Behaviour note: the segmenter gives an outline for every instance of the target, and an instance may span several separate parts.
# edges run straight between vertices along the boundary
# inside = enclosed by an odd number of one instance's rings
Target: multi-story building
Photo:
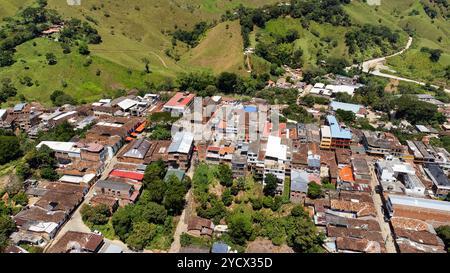
[[[107,158],[107,151],[103,145],[96,143],[90,143],[86,145],[80,144],[81,145],[76,144],[80,149],[80,154],[81,160],[98,162],[102,162],[106,160]]]
[[[98,180],[94,186],[96,194],[103,195],[111,196],[119,199],[119,205],[125,205],[131,202],[135,202],[139,194],[139,190],[135,189],[134,184],[113,180]]]
[[[247,164],[247,160],[246,156],[237,151],[233,155],[231,163],[232,165],[233,178],[243,177],[247,175],[247,169],[248,171]]]
[[[320,148],[325,149],[331,149],[332,145],[331,129],[330,126],[324,125],[322,126],[321,127],[321,137]]]
[[[320,147],[324,149],[347,148],[349,148],[352,141],[352,135],[351,131],[340,126],[336,118],[329,114],[326,118],[326,125],[321,127],[321,143]]]
[[[185,112],[190,106],[193,103],[195,95],[193,94],[178,92],[162,107],[164,111],[172,113],[176,115],[184,114]]]
[[[385,156],[390,155],[401,158],[406,159],[410,157],[405,146],[401,144],[395,136],[390,133],[382,132],[375,132],[364,130],[362,137],[362,142],[368,154],[378,156]]]
[[[173,138],[172,142],[169,147],[167,153],[168,151],[168,163],[170,167],[186,170],[189,168],[194,146],[193,143],[193,134],[186,132],[177,132]]]
[[[439,197],[443,198],[447,197],[450,192],[450,180],[441,168],[436,164],[424,164],[424,169],[429,178],[432,180],[433,184],[432,189],[435,195]]]
[[[282,144],[282,138],[274,136],[269,136],[268,138],[267,145],[264,162],[264,178],[269,174],[274,175],[278,180],[278,187],[281,192],[284,188],[284,183],[286,175],[290,175],[290,168],[289,164],[290,160],[287,144]]]

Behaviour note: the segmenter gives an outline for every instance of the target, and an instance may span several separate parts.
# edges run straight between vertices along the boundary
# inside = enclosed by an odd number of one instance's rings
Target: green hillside
[[[236,22],[229,22],[230,29],[226,28],[226,24],[221,24],[207,32],[197,48],[191,49],[179,42],[176,48],[181,54],[186,53],[179,62],[166,55],[165,51],[172,46],[172,38],[168,32],[180,28],[189,30],[196,23],[202,21],[212,22],[219,19],[224,12],[240,4],[253,6],[259,3],[270,3],[274,0],[253,0],[235,1],[221,0],[171,1],[155,0],[105,1],[101,3],[94,0],[83,0],[81,6],[68,6],[65,1],[48,0],[48,8],[56,10],[64,19],[77,18],[87,21],[97,29],[102,37],[103,43],[96,45],[90,45],[92,63],[89,67],[85,66],[86,57],[78,54],[76,48],[68,55],[63,54],[60,46],[57,42],[42,38],[34,40],[36,46],[30,41],[16,48],[17,51],[14,56],[16,63],[9,67],[0,68],[0,78],[12,78],[19,95],[9,100],[8,105],[18,101],[21,94],[28,100],[35,100],[49,104],[49,96],[55,89],[62,89],[62,83],[68,84],[64,91],[72,95],[77,99],[89,101],[109,93],[118,88],[131,88],[143,86],[146,81],[157,84],[170,81],[180,72],[195,69],[207,69],[218,73],[227,70],[238,72],[243,63],[242,44]],[[12,16],[22,5],[35,3],[30,0],[8,1],[1,8],[1,16]],[[53,66],[46,65],[45,54],[54,52],[59,62]],[[28,77],[39,83],[29,87],[21,84],[19,80]],[[145,65],[142,58],[150,60],[150,74],[143,73]],[[227,48],[221,47],[224,43],[229,43]]]
[[[178,73],[193,70],[209,70],[215,73],[230,71],[244,75],[248,75],[243,52],[243,44],[238,21],[220,23],[220,18],[225,12],[242,4],[249,7],[259,7],[280,2],[276,0],[150,0],[108,1],[82,0],[81,6],[70,6],[63,0],[48,0],[48,8],[54,9],[66,19],[74,17],[87,21],[97,29],[102,37],[103,42],[97,45],[90,45],[92,64],[85,67],[86,57],[78,54],[76,48],[68,55],[62,53],[61,47],[57,42],[41,38],[35,40],[36,46],[30,41],[18,47],[14,57],[17,62],[10,67],[0,68],[0,78],[9,77],[13,79],[19,94],[30,100],[37,100],[49,103],[48,96],[53,90],[62,88],[62,82],[68,83],[65,91],[79,100],[93,100],[118,88],[142,87],[146,81],[155,83],[172,82]],[[407,30],[413,34],[414,40],[412,48],[404,55],[389,59],[388,64],[400,75],[441,84],[445,83],[445,68],[450,65],[450,27],[444,11],[440,10],[434,19],[429,18],[419,0],[382,0],[382,6],[370,6],[362,0],[356,0],[343,6],[353,24],[369,24],[386,26],[400,33],[399,45],[406,44]],[[300,18],[295,19],[288,16],[268,21],[265,28],[256,28],[249,35],[251,46],[255,47],[260,41],[273,39],[272,35],[285,35],[289,29],[298,30],[299,38],[294,41],[294,49],[302,49],[303,68],[315,66],[319,60],[330,57],[345,58],[352,63],[355,56],[350,54],[345,43],[345,33],[357,27],[333,26],[329,24],[310,21],[307,28],[303,27]],[[178,29],[189,30],[202,21],[215,25],[205,33],[193,49],[179,40],[174,44],[170,33]],[[3,0],[0,6],[0,18],[13,15],[22,7],[34,2],[33,0]],[[254,55],[249,61],[257,73],[270,71],[270,63]],[[439,62],[431,62],[426,53],[419,51],[423,47],[443,50]],[[45,63],[45,53],[54,52],[58,60],[56,65],[50,66]],[[358,55],[358,60],[382,54],[378,48],[371,48],[363,55]],[[20,80],[27,76],[39,82],[30,87],[21,84]],[[150,74],[143,73],[145,67],[144,58],[149,60]],[[18,95],[9,102],[18,101]]]
[[[9,78],[13,80],[14,84],[18,90],[18,95],[24,95],[28,101],[39,101],[50,105],[50,94],[55,90],[63,90],[79,101],[92,101],[100,98],[105,94],[111,94],[113,90],[120,88],[130,88],[143,86],[144,82],[149,79],[150,75],[135,70],[129,71],[124,67],[117,64],[96,56],[88,57],[80,55],[74,48],[70,54],[63,54],[60,45],[51,40],[44,38],[40,38],[17,47],[16,59],[16,63],[9,67],[0,68],[0,78]],[[46,54],[51,52],[54,53],[58,63],[54,65],[48,65],[46,59]],[[33,85],[29,86],[20,82],[26,77],[31,78]],[[10,104],[17,102],[17,99],[11,99]],[[92,59],[92,63],[88,65],[88,59]]]
[[[236,1],[222,0],[154,0],[104,1],[100,3],[95,0],[83,0],[81,6],[68,6],[65,1],[55,0],[49,0],[49,7],[57,9],[64,17],[94,18],[97,23],[95,27],[99,30],[104,42],[97,46],[92,46],[92,52],[96,55],[129,68],[142,69],[143,65],[141,59],[145,57],[149,59],[155,77],[173,76],[178,72],[184,71],[186,68],[176,62],[165,54],[165,50],[171,47],[171,37],[165,32],[175,30],[176,28],[191,29],[195,23],[202,21],[210,21],[219,20],[221,15],[227,10],[241,4],[253,6],[276,2],[272,0],[240,0]],[[215,69],[214,65],[210,68]]]
[[[244,67],[244,61],[242,37],[240,33],[240,27],[238,21],[226,22],[219,24],[206,33],[205,37],[201,41],[198,46],[189,51],[184,55],[181,63],[192,66],[210,68],[213,72],[218,73],[224,71],[228,71],[242,74],[246,74]]]
[[[32,0],[2,0],[0,6],[0,20],[6,17],[12,16],[16,14],[16,13],[20,8],[25,6],[33,2]]]
[[[303,52],[302,60],[303,58],[304,68],[308,68],[316,65],[319,52],[326,56],[349,58],[345,45],[344,38],[346,32],[349,28],[343,27],[333,26],[329,24],[319,24],[312,21],[308,29],[303,28],[299,19],[287,17],[269,21],[264,29],[259,31],[259,39],[269,39],[274,34],[283,36],[287,34],[287,31],[293,29],[298,31],[300,38],[295,41],[295,48],[301,48]],[[332,44],[335,40],[336,45]]]
[[[380,6],[370,6],[362,1],[353,1],[344,8],[356,23],[362,24],[366,23],[386,25],[393,29],[409,29],[413,36],[413,45],[405,54],[388,59],[388,64],[399,75],[425,81],[429,81],[440,85],[444,84],[448,86],[450,81],[444,77],[444,69],[450,65],[450,24],[448,16],[440,12],[436,18],[432,19],[426,14],[422,5],[419,0],[402,0],[390,1],[382,0]],[[439,61],[435,63],[430,61],[427,54],[419,51],[423,47],[443,50]],[[430,3],[433,1],[425,1],[424,2]]]

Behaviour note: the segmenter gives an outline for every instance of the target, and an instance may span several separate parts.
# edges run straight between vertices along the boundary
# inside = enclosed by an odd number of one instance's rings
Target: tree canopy
[[[7,163],[18,158],[22,155],[22,153],[19,141],[17,137],[15,136],[6,136],[0,135],[0,165],[6,164]]]
[[[229,229],[229,233],[231,237],[236,244],[243,245],[245,244],[252,234],[253,230],[252,220],[250,216],[244,213],[237,213],[232,215],[231,215],[229,220],[228,223]]]
[[[278,184],[278,178],[272,174],[267,174],[264,180],[265,184],[264,189],[264,194],[270,196],[274,196],[276,192]]]

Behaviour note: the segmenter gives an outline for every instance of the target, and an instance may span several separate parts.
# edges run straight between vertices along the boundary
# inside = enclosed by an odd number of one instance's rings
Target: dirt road
[[[355,67],[362,67],[362,71],[373,75],[396,80],[415,83],[421,85],[426,85],[426,83],[419,81],[402,77],[397,76],[381,72],[382,69],[389,70],[389,68],[384,65],[386,59],[397,56],[402,54],[411,47],[413,41],[413,37],[409,37],[406,46],[402,50],[391,55],[386,56],[365,61],[361,64],[351,66],[348,68]],[[435,88],[439,88],[440,86],[430,85]],[[443,89],[447,92],[450,92],[450,89]]]
[[[184,209],[181,215],[174,233],[174,240],[168,252],[171,253],[177,253],[179,252],[181,248],[181,244],[180,239],[181,234],[187,232],[187,219],[189,218],[190,214],[190,209],[192,206],[193,200],[192,189],[190,189],[186,195],[185,200],[186,198],[186,204]],[[188,176],[192,179],[194,172],[194,166],[191,166],[191,167],[186,174]],[[192,159],[193,163],[194,159]]]

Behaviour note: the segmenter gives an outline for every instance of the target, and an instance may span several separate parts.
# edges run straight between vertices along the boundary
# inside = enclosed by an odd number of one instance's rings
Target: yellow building
[[[321,126],[321,130],[320,131],[321,135],[321,139],[320,148],[325,149],[329,149],[331,148],[332,140],[330,126],[323,125],[325,126]]]

